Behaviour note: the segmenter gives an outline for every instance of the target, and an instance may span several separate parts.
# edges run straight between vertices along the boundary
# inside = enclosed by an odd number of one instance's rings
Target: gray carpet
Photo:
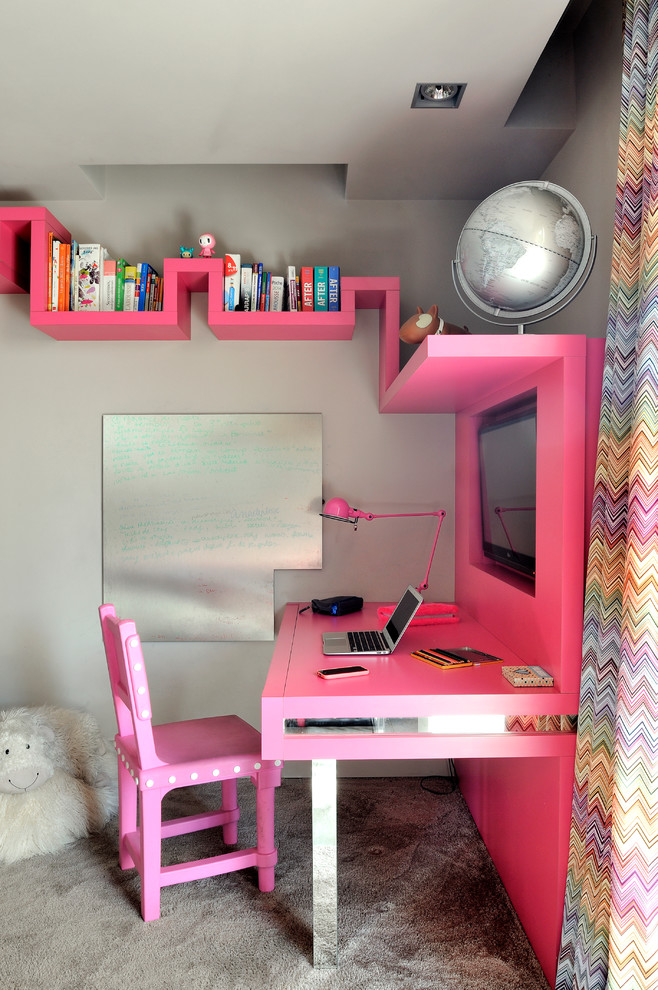
[[[99,835],[79,842],[64,851],[2,868],[3,916],[0,970],[1,990],[110,990],[170,988],[235,990],[313,988],[386,990],[545,990],[548,986],[459,792],[438,796],[421,789],[419,778],[340,779],[339,784],[339,969],[318,971],[312,968],[310,785],[308,780],[285,780],[277,795],[277,838],[280,852],[276,887],[273,893],[260,894],[253,870],[171,887],[162,892],[162,919],[145,924],[138,913],[139,886],[133,871],[121,872],[116,862],[116,820]],[[214,786],[170,794],[170,813],[193,812],[218,797]],[[247,846],[255,842],[253,787],[247,782],[239,789],[243,807],[239,841]],[[170,840],[166,849],[192,857],[205,852],[211,832]]]

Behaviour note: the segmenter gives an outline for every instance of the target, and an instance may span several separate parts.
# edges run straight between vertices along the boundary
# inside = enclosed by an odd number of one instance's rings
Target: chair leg
[[[119,757],[118,762],[118,782],[119,804],[118,822],[119,828],[119,865],[122,870],[134,868],[135,864],[124,843],[124,836],[137,830],[137,788],[133,779],[123,763]]]
[[[221,811],[237,811],[238,807],[237,790],[237,778],[222,780],[222,794]],[[235,820],[228,822],[222,828],[224,844],[231,845],[236,844],[238,840],[237,829],[237,815]]]
[[[140,800],[140,837],[141,859],[141,913],[144,921],[151,921],[160,917],[160,905],[161,885],[160,881],[161,863],[161,794],[158,790],[141,791]]]
[[[264,892],[273,891],[275,884],[274,865],[276,861],[274,812],[275,808],[275,786],[261,786],[261,777],[257,783],[256,801],[257,805],[257,854],[259,863],[263,860],[263,865],[258,865],[258,881],[259,889]]]

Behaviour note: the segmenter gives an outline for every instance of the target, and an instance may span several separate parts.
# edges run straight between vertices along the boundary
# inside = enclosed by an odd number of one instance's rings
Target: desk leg
[[[331,968],[337,966],[337,845],[336,760],[313,760],[312,765],[312,837],[313,859],[313,965],[317,968]]]

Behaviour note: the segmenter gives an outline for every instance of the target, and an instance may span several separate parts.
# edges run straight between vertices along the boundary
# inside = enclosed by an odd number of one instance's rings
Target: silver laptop
[[[323,655],[371,655],[392,653],[424,599],[415,588],[409,586],[404,593],[383,630],[336,632],[323,632]]]

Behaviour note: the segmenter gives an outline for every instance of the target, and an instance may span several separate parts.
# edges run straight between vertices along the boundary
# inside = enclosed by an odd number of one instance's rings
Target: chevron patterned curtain
[[[612,278],[590,549],[586,589],[583,664],[568,875],[556,990],[658,990],[658,128],[656,118],[656,89],[658,69],[658,0],[628,0],[626,10],[619,156]]]

